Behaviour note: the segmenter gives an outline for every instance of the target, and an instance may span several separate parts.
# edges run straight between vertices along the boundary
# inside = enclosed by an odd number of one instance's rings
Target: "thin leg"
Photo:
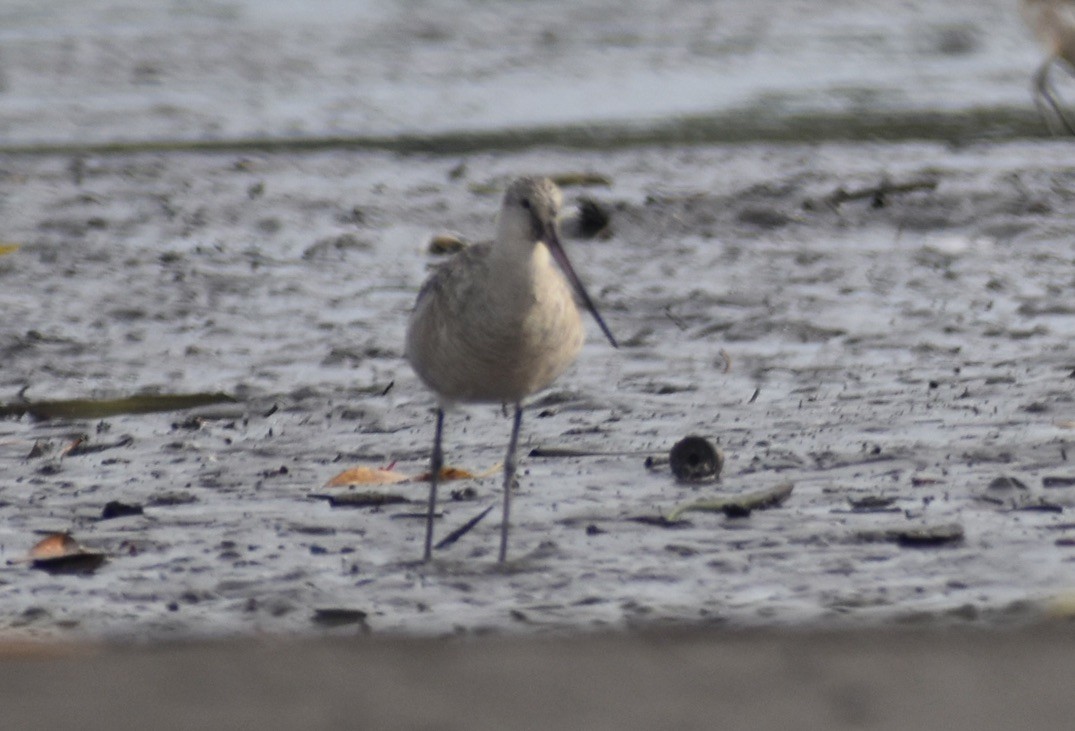
[[[1056,92],[1050,87],[1051,100],[1064,127],[1069,134],[1075,135],[1075,128],[1070,117],[1065,111],[1063,105],[1058,102],[1056,98]],[[1072,72],[1072,67],[1065,59],[1060,59],[1064,62],[1060,64],[1071,76]]]
[[[1057,99],[1055,92],[1049,84],[1048,73],[1056,58],[1051,56],[1042,63],[1033,76],[1033,84],[1035,93],[1034,98],[1041,114],[1051,132],[1057,133],[1054,123],[1054,114],[1056,119],[1067,133],[1075,135],[1075,126],[1070,119]]]
[[[443,408],[437,408],[434,445],[431,458],[431,475],[423,562],[431,561],[433,538],[433,531],[436,508],[437,490],[438,483],[443,464],[442,441],[442,432],[444,416]]]
[[[501,530],[501,539],[498,562],[502,563],[506,561],[509,530],[510,506],[510,497],[516,471],[516,452],[522,416],[522,408],[521,403],[515,403],[513,426],[504,467],[504,497]]]

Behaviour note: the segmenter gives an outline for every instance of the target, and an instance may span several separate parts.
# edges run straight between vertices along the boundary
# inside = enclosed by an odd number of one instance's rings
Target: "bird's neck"
[[[514,288],[531,286],[535,279],[540,278],[543,271],[551,266],[551,255],[544,243],[524,242],[515,242],[508,246],[499,246],[494,249],[492,273],[498,286]]]

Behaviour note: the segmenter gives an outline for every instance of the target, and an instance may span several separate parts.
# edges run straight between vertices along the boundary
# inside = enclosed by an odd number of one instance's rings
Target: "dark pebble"
[[[132,504],[128,504],[118,501],[108,501],[105,505],[102,511],[101,520],[107,520],[115,518],[137,515],[141,515],[144,513],[142,505]]]
[[[693,435],[686,437],[675,444],[670,451],[669,459],[672,471],[679,480],[698,480],[719,475],[723,462],[723,458],[719,450],[706,439],[702,437]]]

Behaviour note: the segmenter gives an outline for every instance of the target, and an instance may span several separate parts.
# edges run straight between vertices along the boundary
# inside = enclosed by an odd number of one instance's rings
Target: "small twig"
[[[793,491],[793,483],[787,482],[770,489],[763,490],[727,497],[696,501],[680,505],[663,517],[668,523],[673,524],[679,521],[684,513],[694,511],[723,512],[727,515],[737,517],[744,515],[748,515],[750,511],[778,507],[786,501]]]
[[[724,349],[720,349],[719,354],[724,361],[723,373],[730,373],[732,366],[732,361],[731,357],[728,352]]]
[[[687,329],[687,324],[679,317],[673,313],[670,305],[664,308],[664,315],[673,322],[680,331],[683,331]]]
[[[561,458],[607,456],[633,456],[644,454],[636,451],[626,450],[590,450],[555,447],[535,447],[530,450],[528,456],[534,458]]]
[[[820,200],[825,204],[834,208],[846,202],[857,200],[871,199],[877,201],[883,201],[885,196],[913,192],[919,190],[935,190],[938,184],[938,180],[931,178],[923,178],[901,183],[894,183],[883,179],[878,185],[850,190],[840,187]]]
[[[471,530],[495,507],[491,505],[469,520],[461,526],[450,533],[433,547],[437,550],[449,547]]]

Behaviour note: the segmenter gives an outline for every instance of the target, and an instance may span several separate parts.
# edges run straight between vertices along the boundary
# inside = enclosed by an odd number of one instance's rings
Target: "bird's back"
[[[1075,0],[1021,0],[1020,7],[1025,21],[1052,56],[1064,59],[1067,63],[1075,64]]]

